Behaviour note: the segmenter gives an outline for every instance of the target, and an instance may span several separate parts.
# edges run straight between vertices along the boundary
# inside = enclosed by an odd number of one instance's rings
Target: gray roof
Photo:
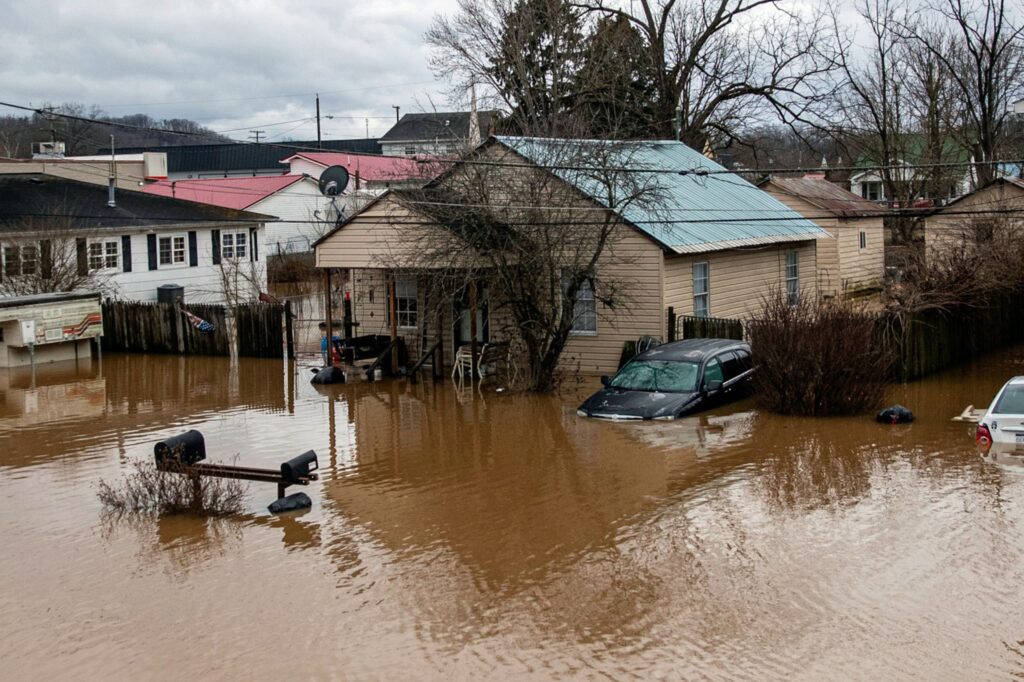
[[[381,147],[377,139],[361,139],[325,140],[318,145],[316,140],[257,144],[244,142],[232,143],[172,146],[129,147],[116,149],[118,154],[136,154],[144,152],[166,152],[169,173],[201,173],[269,170],[280,173],[280,161],[301,151],[343,152],[381,154]],[[98,154],[110,154],[109,149],[99,149]]]
[[[803,241],[831,237],[828,233],[770,195],[679,141],[612,141],[506,137],[500,136],[496,140],[538,166],[544,167],[602,205],[607,199],[603,181],[611,181],[616,196],[624,197],[635,193],[638,179],[646,178],[654,187],[651,201],[622,204],[617,199],[612,209],[626,221],[667,249],[679,253],[695,253],[763,244]],[[588,160],[598,158],[612,168],[621,168],[622,172],[595,173],[587,168]]]
[[[869,201],[823,178],[807,177],[788,177],[772,176],[758,185],[762,187],[771,185],[784,193],[804,200],[816,207],[839,217],[880,217],[888,212],[875,202]]]
[[[29,230],[56,220],[63,220],[66,227],[73,229],[117,228],[168,225],[186,223],[263,222],[276,219],[261,214],[121,189],[115,192],[115,207],[107,207],[108,191],[106,186],[42,174],[0,174],[0,231]]]
[[[380,143],[421,142],[432,142],[436,139],[441,141],[452,140],[468,140],[469,132],[470,112],[431,112],[404,114],[399,121],[380,138]],[[498,111],[477,111],[481,138],[487,138],[497,117]]]

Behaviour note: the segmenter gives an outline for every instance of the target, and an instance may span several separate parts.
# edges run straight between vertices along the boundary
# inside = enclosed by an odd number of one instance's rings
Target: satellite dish
[[[349,181],[349,174],[345,166],[335,165],[327,168],[323,171],[319,179],[319,188],[322,194],[327,197],[336,197],[341,195],[347,186]]]

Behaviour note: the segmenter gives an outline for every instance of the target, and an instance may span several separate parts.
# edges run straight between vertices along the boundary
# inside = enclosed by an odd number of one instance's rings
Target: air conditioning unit
[[[65,143],[61,141],[51,141],[49,142],[38,142],[32,144],[32,155],[33,159],[64,158],[65,154]]]

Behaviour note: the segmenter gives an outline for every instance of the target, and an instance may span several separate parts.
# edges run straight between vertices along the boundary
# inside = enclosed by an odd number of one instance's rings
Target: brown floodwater
[[[984,405],[1009,375],[1024,373],[1024,348],[1014,348],[921,382],[892,388],[891,397],[919,415],[911,426],[882,426],[865,417],[811,420],[767,415],[746,402],[675,422],[608,424],[576,417],[575,408],[597,381],[543,397],[454,389],[451,383],[411,385],[397,381],[314,389],[304,362],[106,355],[100,367],[42,367],[36,375],[0,372],[0,659],[5,679],[554,679],[1003,679],[1024,675],[1024,467],[984,461],[973,448],[972,427],[949,420],[969,403]],[[204,432],[211,460],[269,467],[311,448],[319,452],[322,479],[307,489],[315,504],[309,512],[273,517],[264,508],[276,496],[272,484],[250,484],[244,515],[214,521],[187,517],[112,519],[102,516],[95,485],[121,477],[133,461],[151,457],[153,442],[191,427]]]

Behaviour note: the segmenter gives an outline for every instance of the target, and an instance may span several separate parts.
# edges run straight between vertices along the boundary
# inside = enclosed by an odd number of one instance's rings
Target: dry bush
[[[194,478],[175,469],[159,470],[153,462],[136,462],[133,471],[127,474],[118,487],[102,480],[98,486],[98,496],[105,511],[116,514],[193,514],[211,516],[220,516],[238,513],[243,509],[246,486],[239,480],[204,477]]]
[[[776,291],[762,299],[762,310],[746,324],[746,329],[757,366],[753,379],[757,400],[766,408],[778,413],[820,416],[860,413],[878,407],[883,398],[890,364],[889,355],[883,343],[876,318],[848,303],[827,301],[802,297],[796,305],[791,306],[784,292]]]

